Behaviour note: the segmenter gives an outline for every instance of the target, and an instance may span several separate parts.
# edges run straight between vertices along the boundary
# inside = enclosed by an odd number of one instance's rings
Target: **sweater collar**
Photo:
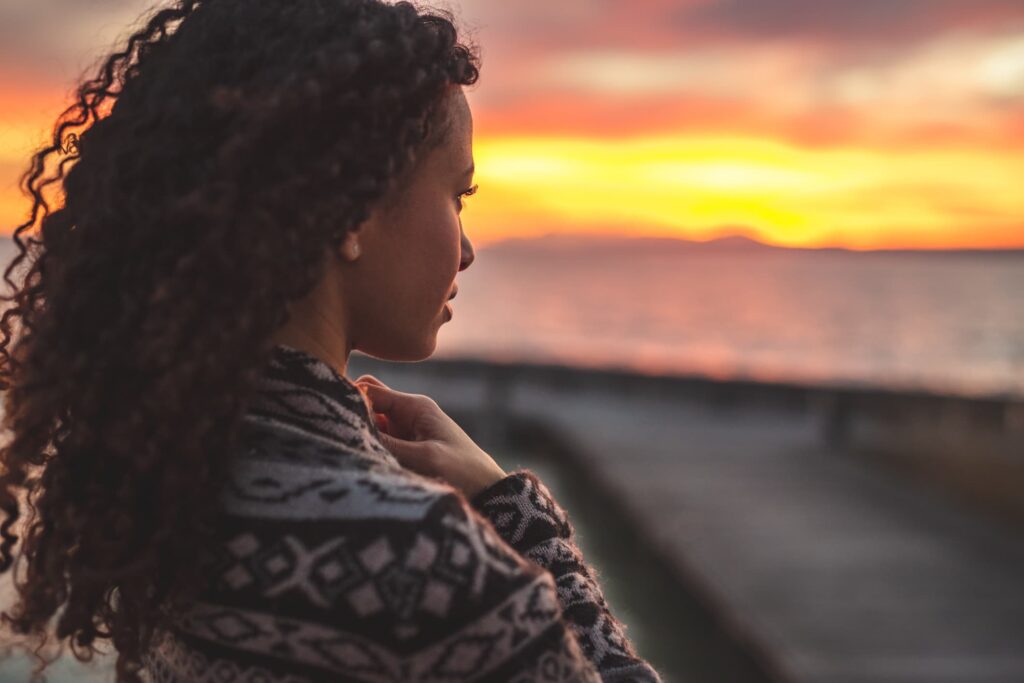
[[[364,391],[326,362],[306,351],[284,344],[274,344],[257,381],[257,390],[247,413],[248,419],[271,425],[279,431],[284,430],[366,456],[381,463],[398,465],[397,459],[380,443],[380,431],[371,415],[370,403]]]

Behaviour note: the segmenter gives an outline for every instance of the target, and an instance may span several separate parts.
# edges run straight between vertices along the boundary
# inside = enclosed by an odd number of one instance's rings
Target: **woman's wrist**
[[[467,498],[471,501],[485,493],[492,487],[509,475],[496,464],[488,468],[482,475],[479,482],[468,493]]]

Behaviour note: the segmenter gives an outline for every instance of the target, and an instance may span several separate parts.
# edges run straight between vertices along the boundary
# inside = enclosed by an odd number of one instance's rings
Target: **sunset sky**
[[[574,232],[707,238],[739,233],[778,245],[865,248],[1024,247],[1024,4],[1017,0],[637,0],[468,0],[432,5],[450,8],[482,49],[481,81],[467,92],[474,112],[478,194],[468,199],[463,216],[466,231],[478,246],[505,237]],[[0,2],[0,225],[6,233],[25,219],[29,204],[15,186],[32,149],[45,138],[82,71],[113,46],[151,3],[130,0]]]

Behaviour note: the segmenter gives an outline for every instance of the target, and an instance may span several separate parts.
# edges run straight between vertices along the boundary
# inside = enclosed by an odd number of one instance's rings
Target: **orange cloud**
[[[471,92],[477,136],[486,137],[533,135],[576,136],[607,138],[662,134],[735,134],[770,138],[802,146],[867,146],[882,149],[911,149],[936,146],[967,146],[1003,150],[1024,150],[1024,107],[956,121],[909,121],[893,123],[856,107],[831,105],[794,113],[780,113],[755,101],[724,97],[655,95],[639,97],[613,98],[590,92],[549,93],[534,100],[525,99],[497,105],[482,101]]]

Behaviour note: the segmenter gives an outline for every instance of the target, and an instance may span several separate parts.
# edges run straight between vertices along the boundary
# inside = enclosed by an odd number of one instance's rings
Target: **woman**
[[[16,540],[28,567],[15,608],[3,618],[13,632],[40,636],[60,609],[55,635],[85,661],[102,638],[113,640],[117,681],[659,680],[656,672],[635,653],[573,541],[572,526],[545,486],[528,470],[506,473],[427,397],[392,390],[371,376],[352,382],[344,374],[352,349],[390,360],[415,362],[432,354],[457,272],[471,265],[474,253],[459,220],[462,198],[472,193],[472,121],[463,89],[477,80],[479,56],[459,41],[449,15],[370,0],[183,0],[159,12],[86,83],[23,179],[34,198],[33,218],[14,233],[20,252],[5,277],[27,257],[31,267],[0,322],[7,439],[2,450],[2,568],[10,569]],[[46,156],[69,149],[77,163],[43,180]],[[49,213],[40,190],[53,181],[63,182],[65,205]],[[72,148],[65,149],[65,129],[91,121]],[[39,235],[21,239],[44,208]]]

